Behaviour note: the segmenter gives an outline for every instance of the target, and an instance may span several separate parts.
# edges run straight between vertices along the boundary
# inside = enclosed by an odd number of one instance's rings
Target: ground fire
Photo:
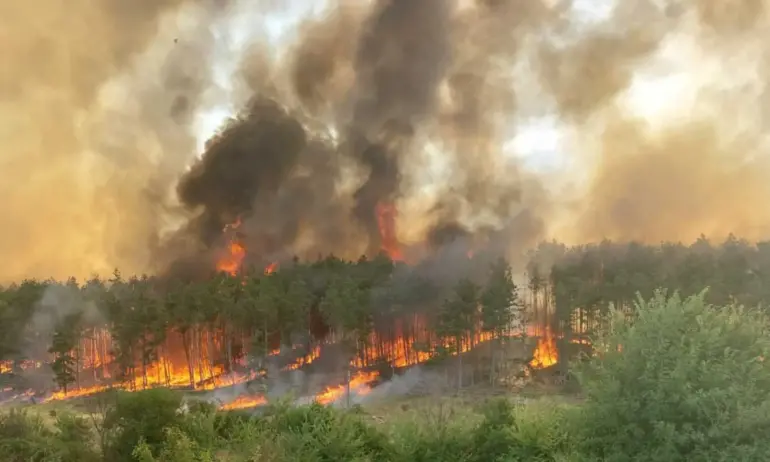
[[[535,368],[546,368],[558,363],[558,352],[555,340],[550,327],[546,327],[543,335],[538,338],[537,345],[534,353],[534,357],[530,364]]]
[[[203,391],[244,384],[266,377],[265,360],[282,372],[298,371],[311,366],[324,355],[327,348],[334,349],[341,342],[332,331],[326,332],[322,338],[281,347],[281,340],[259,332],[239,332],[235,326],[226,326],[211,321],[195,323],[185,328],[175,328],[163,333],[146,333],[141,343],[153,345],[150,355],[133,355],[134,363],[120,363],[116,358],[116,340],[110,327],[92,328],[69,353],[76,365],[72,382],[67,386],[41,396],[42,401],[62,400],[90,395],[114,388],[131,391],[161,386]],[[349,391],[351,395],[364,396],[380,378],[376,369],[386,363],[396,370],[428,362],[442,351],[450,357],[464,354],[483,344],[495,339],[496,335],[482,326],[478,311],[475,307],[472,326],[460,335],[436,335],[425,312],[401,316],[392,320],[388,329],[376,329],[354,342],[357,346],[351,354],[348,367],[348,380],[327,386],[312,398],[318,403],[329,404],[338,400]],[[237,278],[243,278],[244,263],[248,252],[240,231],[241,218],[223,228],[225,243],[215,267],[218,272]],[[396,233],[396,207],[382,202],[376,209],[382,251],[393,261],[403,262],[404,258]],[[507,330],[505,336],[534,335],[538,337],[530,367],[537,369],[548,368],[559,361],[554,337],[550,328],[541,329],[531,325],[526,331]],[[268,402],[264,396],[246,393],[223,405],[222,409],[241,409],[259,406]],[[45,361],[27,361],[0,361],[0,374],[16,371],[42,370],[46,366]],[[264,278],[272,278],[280,267],[278,261],[269,263],[264,269]],[[265,346],[255,350],[254,345],[260,337]],[[468,259],[473,259],[475,251],[467,250]],[[41,394],[30,390],[29,396]]]

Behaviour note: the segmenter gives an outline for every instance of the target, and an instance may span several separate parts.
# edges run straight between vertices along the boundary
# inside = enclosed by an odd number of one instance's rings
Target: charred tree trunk
[[[223,333],[225,345],[225,357],[228,370],[233,384],[235,383],[235,376],[233,358],[232,354],[233,350],[233,337],[232,333],[230,329],[229,323],[224,322]]]
[[[194,374],[194,367],[192,359],[190,341],[188,337],[190,333],[189,328],[184,330],[180,331],[182,338],[183,347],[188,370],[189,382],[191,388],[194,388],[195,383]]]
[[[140,343],[141,347],[140,355],[141,353],[142,373],[142,385],[143,389],[147,389],[147,361],[146,342],[146,338],[144,335]]]
[[[97,360],[99,359],[98,350],[97,337],[97,333],[96,328],[92,328],[91,345],[91,364],[93,379],[95,383],[97,380]],[[102,364],[104,361],[104,357],[101,360]]]
[[[490,385],[493,386],[495,385],[496,377],[495,351],[497,345],[496,338],[494,334],[487,344],[489,344],[490,362]]]
[[[80,355],[81,345],[78,341],[75,348],[75,382],[76,388],[80,388],[80,369],[81,353]]]
[[[203,381],[204,377],[204,368],[203,359],[202,352],[203,354],[202,343],[202,336],[200,331],[200,327],[196,327],[194,332],[195,338],[196,354],[198,370],[199,375],[197,382]]]
[[[213,384],[214,378],[214,353],[215,349],[213,343],[214,330],[212,326],[209,326],[206,334],[207,354],[208,360],[209,378]]]
[[[462,337],[458,336],[455,341],[456,341],[458,372],[457,381],[457,385],[459,391],[463,387],[463,377],[462,344]]]

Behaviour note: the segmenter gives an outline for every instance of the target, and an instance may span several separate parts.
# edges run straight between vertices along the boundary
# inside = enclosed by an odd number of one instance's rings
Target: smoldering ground
[[[189,1],[133,2],[130,7],[105,0],[68,5],[69,14],[51,7],[43,13],[24,5],[7,6],[0,20],[6,64],[0,72],[3,166],[0,170],[4,225],[0,248],[6,259],[0,278],[85,276],[119,267],[128,272],[163,271],[179,260],[210,268],[223,242],[220,229],[240,217],[242,235],[253,261],[333,253],[353,258],[380,248],[376,204],[393,203],[399,211],[398,234],[404,243],[436,249],[463,239],[516,256],[547,236],[578,242],[597,239],[690,240],[703,233],[718,237],[731,231],[751,239],[767,238],[770,213],[758,205],[768,197],[766,127],[770,49],[762,35],[768,24],[767,1],[682,0],[613,2],[585,13],[582,2],[503,0],[329,2],[295,28],[284,42],[258,36],[259,15],[271,16],[265,1]],[[544,175],[507,151],[506,144],[525,121],[548,115],[568,134],[559,148],[567,166],[555,177],[572,188],[553,189],[554,175]],[[677,109],[675,120],[662,113],[643,119],[627,102],[638,86],[640,74],[665,64],[673,67],[697,88]],[[240,112],[196,156],[196,114],[221,102]],[[728,58],[730,72],[705,72],[709,62]],[[244,48],[234,41],[236,23],[240,34],[256,38]]]

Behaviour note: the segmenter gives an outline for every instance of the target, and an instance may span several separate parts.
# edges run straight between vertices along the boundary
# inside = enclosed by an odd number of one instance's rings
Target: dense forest
[[[330,257],[309,263],[294,261],[276,268],[231,273],[220,272],[205,280],[191,281],[146,276],[126,278],[116,271],[109,280],[94,278],[85,282],[27,281],[5,288],[0,295],[0,356],[5,387],[39,389],[53,375],[60,394],[98,383],[119,383],[132,390],[157,385],[186,386],[205,389],[265,373],[265,358],[281,361],[284,369],[300,368],[318,357],[322,348],[333,350],[333,355],[360,370],[385,362],[399,368],[434,357],[468,350],[481,341],[508,336],[520,306],[509,266],[502,260],[448,284],[427,276],[420,268],[397,263],[383,256],[351,262]],[[36,370],[45,371],[44,363],[51,363],[47,380],[34,382]]]
[[[751,243],[731,235],[722,243],[713,243],[703,236],[690,245],[664,242],[659,245],[645,245],[637,243],[616,243],[608,241],[597,244],[570,247],[556,243],[543,244],[532,253],[528,268],[528,288],[531,292],[529,302],[535,312],[548,312],[552,327],[567,337],[584,333],[590,336],[612,306],[631,311],[639,295],[649,299],[658,288],[676,291],[685,296],[696,294],[707,288],[706,300],[716,305],[738,304],[765,307],[770,306],[770,242]]]
[[[165,277],[125,277],[116,271],[109,279],[94,278],[87,281],[26,281],[3,288],[0,298],[0,387],[17,389],[57,389],[61,395],[95,384],[116,383],[133,390],[164,384],[205,390],[232,381],[243,381],[265,373],[266,357],[279,362],[283,370],[304,367],[323,354],[360,370],[386,363],[397,368],[464,351],[488,340],[526,334],[553,334],[560,350],[593,335],[612,305],[631,311],[638,296],[650,297],[657,288],[672,288],[688,296],[708,287],[707,301],[722,305],[732,303],[766,306],[770,298],[770,244],[753,244],[731,237],[717,246],[703,237],[691,245],[668,243],[657,245],[609,243],[571,247],[557,243],[545,243],[531,253],[525,279],[518,288],[511,268],[504,260],[475,262],[470,258],[450,277],[436,275],[435,265],[407,265],[383,256],[351,262],[328,256],[309,263],[296,260],[274,267],[234,272],[219,272],[204,280],[188,281]],[[491,370],[496,371],[494,355]]]

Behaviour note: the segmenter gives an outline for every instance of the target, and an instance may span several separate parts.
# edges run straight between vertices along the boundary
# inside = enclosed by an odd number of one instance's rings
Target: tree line
[[[502,259],[448,283],[431,278],[429,274],[381,256],[345,261],[332,256],[311,262],[292,261],[267,274],[256,267],[235,275],[220,273],[204,280],[193,281],[145,276],[124,277],[117,269],[108,279],[95,277],[86,281],[27,280],[0,289],[0,387],[28,388],[36,369],[51,367],[55,384],[51,384],[62,392],[99,382],[121,383],[131,390],[171,384],[199,388],[222,376],[266,367],[264,360],[280,347],[291,350],[300,361],[323,344],[333,344],[338,354],[347,355],[357,367],[372,367],[383,361],[393,361],[398,354],[408,362],[455,353],[484,339],[506,337],[522,308],[509,264]],[[175,382],[181,373],[184,383]]]
[[[534,325],[547,326],[559,339],[560,357],[567,357],[576,338],[589,337],[599,330],[612,305],[631,312],[638,295],[648,298],[660,287],[688,296],[708,288],[707,301],[716,305],[741,304],[766,307],[770,302],[770,242],[751,243],[732,236],[717,245],[702,237],[692,244],[664,243],[657,245],[606,242],[577,246],[545,242],[529,255],[526,278],[518,287],[506,260],[480,266],[470,264],[452,280],[430,277],[432,272],[392,261],[385,255],[348,262],[332,256],[311,262],[293,261],[268,274],[256,267],[234,276],[222,273],[200,281],[190,281],[143,276],[126,278],[117,271],[107,279],[95,278],[82,282],[29,280],[0,289],[0,387],[25,387],[30,375],[22,371],[48,361],[59,390],[108,379],[135,389],[160,384],[203,387],[217,376],[264,367],[264,359],[283,345],[300,361],[322,345],[332,343],[358,367],[371,367],[382,361],[404,365],[469,349],[483,339],[508,338],[515,326],[529,319]],[[493,349],[491,375],[496,370]]]
[[[596,244],[569,247],[555,242],[542,244],[531,255],[528,271],[529,302],[536,313],[548,312],[552,327],[566,337],[589,336],[599,331],[612,305],[628,312],[633,311],[637,297],[650,298],[659,287],[678,292],[683,296],[695,295],[707,287],[706,302],[721,306],[736,304],[767,309],[770,304],[770,242],[751,243],[731,235],[722,243],[713,243],[703,236],[690,245],[667,242],[656,245],[646,245],[638,243],[618,243],[607,241]]]

